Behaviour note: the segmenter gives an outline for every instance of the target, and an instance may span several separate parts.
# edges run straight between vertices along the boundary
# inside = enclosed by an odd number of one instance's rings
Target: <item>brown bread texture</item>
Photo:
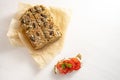
[[[55,24],[53,20],[53,18],[50,13],[48,9],[41,5],[36,5],[38,6],[33,6],[33,7],[28,9],[22,16],[20,19],[20,26],[24,35],[28,41],[32,46],[35,49],[39,49],[50,43],[55,41],[59,39],[62,35],[62,34],[58,26],[56,25]]]

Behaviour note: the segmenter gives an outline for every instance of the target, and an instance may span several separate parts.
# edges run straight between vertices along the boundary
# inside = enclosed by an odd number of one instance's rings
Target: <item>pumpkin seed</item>
[[[35,42],[35,38],[32,34],[30,37],[30,38],[31,41]]]
[[[36,32],[36,35],[39,36],[39,34],[40,33]]]
[[[42,17],[47,18],[47,15],[43,14],[41,14]]]

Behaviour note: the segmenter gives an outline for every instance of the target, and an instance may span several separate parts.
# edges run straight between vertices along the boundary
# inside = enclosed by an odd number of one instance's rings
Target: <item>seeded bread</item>
[[[50,43],[55,41],[59,39],[62,35],[62,32],[61,34],[60,30],[56,24],[55,26],[52,16],[51,17],[50,13],[44,6],[40,5],[41,6],[35,6],[27,10],[20,19],[20,26],[22,30],[22,31],[26,38],[30,43],[34,49],[39,49]]]

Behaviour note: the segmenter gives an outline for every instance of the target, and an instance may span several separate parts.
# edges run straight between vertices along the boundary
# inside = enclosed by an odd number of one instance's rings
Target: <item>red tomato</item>
[[[62,74],[67,74],[68,72],[72,72],[73,70],[77,70],[81,68],[81,64],[79,60],[76,58],[69,58],[71,59],[61,61],[57,63],[56,68],[57,66],[58,71]]]
[[[57,64],[57,68],[61,74],[65,74],[68,73],[69,69],[68,68],[64,68],[61,66],[65,63],[61,62],[58,62]]]
[[[57,64],[57,68],[60,72],[62,69],[61,65],[64,64],[62,62],[58,62]]]
[[[69,69],[67,68],[63,69],[62,69],[61,73],[66,74],[69,72]]]
[[[74,64],[71,60],[64,60],[64,63],[68,64],[69,73],[70,72],[72,72],[75,65]]]
[[[77,70],[81,68],[81,64],[79,60],[76,58],[71,58],[71,61],[73,61],[75,66],[74,65],[74,70]]]

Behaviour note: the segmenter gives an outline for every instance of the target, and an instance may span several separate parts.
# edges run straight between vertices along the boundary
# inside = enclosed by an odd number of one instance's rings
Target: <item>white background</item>
[[[118,0],[70,0],[19,0],[0,0],[0,80],[119,80],[120,78],[120,26],[120,1]],[[38,67],[34,61],[31,57],[26,49],[11,46],[6,35],[11,19],[12,18],[14,13],[17,11],[17,7],[19,2],[24,2],[34,4],[45,4],[59,6],[67,8],[72,10],[73,11],[73,15],[71,19],[71,21],[68,27],[67,32],[65,39],[65,43],[63,48],[60,54],[55,57],[52,62],[43,69],[42,70],[38,68]],[[71,57],[76,55],[77,53],[81,53],[83,57],[82,56],[82,61],[83,65],[81,69],[81,70],[71,73],[67,75],[55,75],[53,72],[53,65],[59,60],[65,57]]]

